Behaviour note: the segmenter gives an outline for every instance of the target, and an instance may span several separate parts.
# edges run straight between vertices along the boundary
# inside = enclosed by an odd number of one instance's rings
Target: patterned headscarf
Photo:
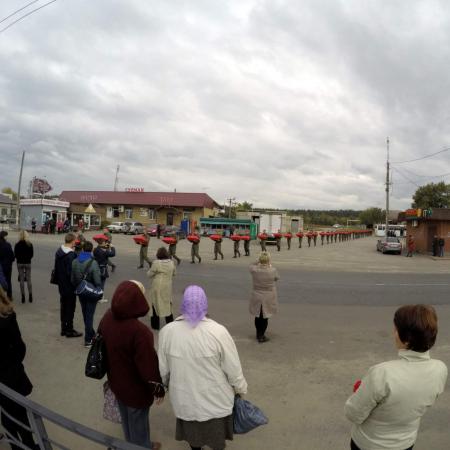
[[[206,316],[208,308],[208,304],[206,295],[203,289],[200,286],[192,285],[186,288],[184,292],[183,298],[180,310],[184,317],[189,323],[192,327],[196,327],[201,320]]]

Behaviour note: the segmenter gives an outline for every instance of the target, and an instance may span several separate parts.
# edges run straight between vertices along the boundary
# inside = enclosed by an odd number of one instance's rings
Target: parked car
[[[147,233],[151,236],[157,236],[157,226],[156,224],[152,224],[147,227]]]
[[[125,231],[125,223],[123,222],[112,222],[111,224],[106,227],[111,233],[120,233]]]
[[[396,237],[388,237],[385,239],[381,239],[377,241],[377,251],[381,251],[383,254],[392,252],[400,255],[402,251],[402,244],[398,238]]]
[[[144,231],[144,227],[142,223],[138,222],[125,222],[124,227],[124,233],[127,234],[133,234],[137,235],[138,234],[142,234]]]
[[[178,239],[185,239],[186,235],[186,233],[180,227],[176,226],[171,226],[167,225],[162,227],[161,234],[164,237],[177,236]]]

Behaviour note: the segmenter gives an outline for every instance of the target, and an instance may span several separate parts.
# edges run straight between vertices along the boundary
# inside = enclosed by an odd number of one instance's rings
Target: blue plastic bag
[[[261,425],[264,425],[268,423],[268,419],[261,410],[250,402],[241,398],[240,396],[235,396],[233,412],[233,426],[235,434],[243,434],[248,432]]]

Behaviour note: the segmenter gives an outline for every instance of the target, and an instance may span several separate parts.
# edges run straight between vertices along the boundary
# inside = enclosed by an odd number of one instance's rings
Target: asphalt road
[[[350,426],[343,415],[343,405],[355,380],[361,377],[371,365],[397,356],[392,341],[392,316],[399,304],[422,302],[437,305],[440,322],[440,332],[433,356],[450,364],[449,260],[417,256],[410,258],[380,254],[375,251],[375,240],[369,238],[321,247],[284,250],[278,253],[271,249],[274,264],[280,272],[279,290],[280,312],[269,321],[268,335],[272,341],[262,345],[255,341],[253,319],[248,313],[248,301],[252,285],[247,265],[256,258],[258,247],[252,244],[252,257],[232,259],[232,242],[224,242],[225,261],[212,261],[212,242],[205,239],[201,244],[202,264],[189,264],[190,247],[187,242],[180,242],[177,253],[182,259],[174,284],[174,310],[178,310],[183,288],[194,283],[202,285],[208,294],[211,317],[227,327],[235,339],[249,386],[248,398],[260,406],[270,418],[270,424],[244,436],[239,436],[227,446],[231,449],[248,450],[274,449],[287,450],[323,450],[348,448]],[[109,434],[121,437],[121,427],[101,419],[102,397],[101,382],[84,378],[83,371],[86,355],[82,340],[61,338],[59,334],[59,305],[56,287],[48,284],[55,251],[61,240],[59,236],[34,236],[35,256],[32,275],[35,301],[31,304],[16,304],[18,318],[28,349],[25,365],[35,386],[33,399],[72,419]],[[447,422],[450,397],[448,389],[425,417],[415,450],[448,450],[450,443]],[[123,279],[138,279],[148,286],[145,270],[137,270],[138,248],[129,237],[115,235],[113,240],[117,247],[117,270],[108,281],[106,289],[107,297],[111,298],[115,286]],[[168,400],[160,407],[151,407],[151,420],[153,438],[162,442],[165,449],[180,450],[188,446],[174,441],[174,417]],[[74,450],[98,448],[50,427],[51,434]],[[110,305],[98,305],[96,316],[97,323]],[[161,242],[152,238],[149,254],[153,255]],[[78,329],[82,330],[81,313],[77,307],[75,322]],[[19,298],[16,277],[14,273],[14,294]]]

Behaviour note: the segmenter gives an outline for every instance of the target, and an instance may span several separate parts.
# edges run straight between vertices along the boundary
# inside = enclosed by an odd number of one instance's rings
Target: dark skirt
[[[208,420],[203,422],[195,421],[187,421],[177,418],[176,425],[176,431],[175,438],[179,441],[186,441],[193,447],[198,447],[207,446],[215,450],[223,450],[226,446],[225,440],[233,440],[233,421],[232,414],[226,417]]]

